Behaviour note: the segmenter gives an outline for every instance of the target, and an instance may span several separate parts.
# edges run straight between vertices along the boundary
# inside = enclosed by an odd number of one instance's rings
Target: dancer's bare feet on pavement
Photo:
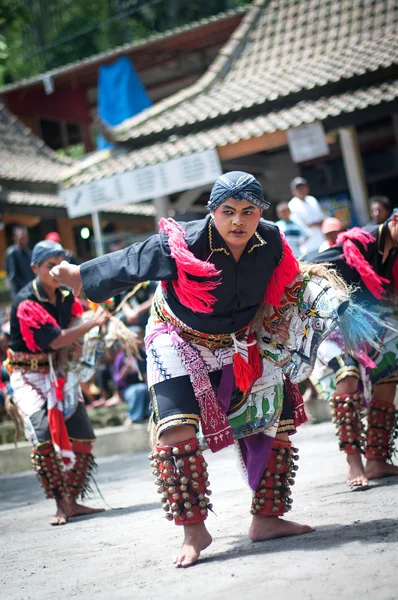
[[[358,452],[358,454],[347,454],[348,470],[347,479],[347,483],[350,487],[365,488],[369,486],[369,482],[363,465],[361,456]]]
[[[208,547],[212,543],[212,538],[204,523],[196,523],[198,524],[184,526],[184,541],[178,556],[173,561],[177,567],[188,567],[198,561],[201,551]]]
[[[398,476],[398,466],[387,463],[383,461],[372,459],[368,459],[365,468],[365,472],[369,480],[370,479],[375,479],[392,476]]]
[[[63,508],[57,503],[57,510],[55,515],[49,520],[49,524],[55,526],[61,525],[65,525],[67,523],[68,519],[68,518]]]
[[[103,512],[105,510],[101,508],[99,509],[90,507],[78,504],[74,498],[71,497],[67,498],[63,498],[57,502],[57,510],[56,515],[48,522],[52,525],[63,525],[67,523],[69,519],[75,517]]]
[[[315,529],[310,526],[297,523],[292,521],[288,521],[276,516],[264,517],[258,516],[254,516],[249,531],[249,537],[251,541],[255,542],[284,537],[295,535],[299,535],[313,532]]]

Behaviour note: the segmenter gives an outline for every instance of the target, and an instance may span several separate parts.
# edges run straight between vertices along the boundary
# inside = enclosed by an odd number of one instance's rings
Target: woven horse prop
[[[340,327],[346,346],[346,352],[372,347],[379,348],[378,334],[381,322],[377,315],[350,301],[351,291],[337,273],[326,265],[301,263],[300,270],[293,283],[286,287],[279,307],[262,306],[255,319],[254,328],[260,354],[276,366],[295,384],[307,379],[312,372],[320,345],[336,327]],[[282,344],[273,337],[276,326],[284,320],[290,321],[288,339]]]

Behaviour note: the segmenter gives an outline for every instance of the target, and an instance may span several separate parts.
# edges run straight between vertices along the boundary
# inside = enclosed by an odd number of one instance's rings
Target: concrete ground
[[[210,515],[207,523],[215,540],[197,565],[187,570],[174,568],[170,560],[180,545],[181,531],[165,520],[145,453],[125,454],[100,459],[97,481],[105,499],[114,509],[97,516],[77,519],[63,527],[51,528],[46,522],[53,510],[52,501],[45,501],[32,472],[0,475],[0,597],[4,600],[51,600],[65,598],[109,600],[130,599],[160,600],[164,598],[198,600],[264,599],[293,600],[394,600],[398,597],[397,543],[398,539],[398,481],[387,479],[376,483],[366,492],[351,492],[344,483],[345,473],[344,456],[336,450],[336,441],[331,423],[302,427],[294,442],[300,447],[300,468],[294,489],[294,507],[290,518],[316,526],[316,532],[308,535],[254,544],[248,540],[250,492],[240,477],[233,449],[208,456],[213,505],[218,516]],[[91,505],[104,506],[97,492]]]

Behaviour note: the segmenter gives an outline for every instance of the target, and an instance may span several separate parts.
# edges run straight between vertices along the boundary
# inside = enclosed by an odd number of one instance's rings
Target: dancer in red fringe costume
[[[298,263],[280,231],[273,223],[261,219],[262,211],[269,206],[258,181],[250,174],[233,171],[220,177],[213,187],[208,204],[210,214],[204,219],[187,223],[178,223],[171,219],[162,219],[159,224],[160,233],[143,242],[85,263],[80,267],[64,263],[52,270],[54,278],[71,286],[77,294],[82,285],[87,298],[99,302],[144,280],[160,280],[146,334],[148,384],[152,395],[153,413],[157,441],[150,458],[166,517],[184,528],[184,542],[175,562],[176,566],[187,567],[198,561],[200,553],[213,541],[204,523],[211,509],[207,464],[202,454],[202,444],[215,452],[235,443],[253,493],[251,511],[253,518],[249,533],[251,540],[256,541],[311,532],[313,528],[280,518],[291,508],[290,487],[294,482],[297,454],[287,435],[295,429],[293,414],[298,400],[295,386],[285,385],[281,372],[260,358],[251,325],[262,302],[278,306],[286,286],[294,280],[298,270]],[[275,333],[282,342],[288,338],[288,323],[283,323]],[[254,389],[257,393],[258,405],[253,402]]]
[[[367,487],[370,479],[398,475],[398,466],[392,463],[395,441],[398,434],[398,420],[394,400],[398,378],[398,337],[396,332],[387,329],[381,332],[382,345],[379,352],[369,349],[367,354],[348,355],[344,354],[344,343],[336,331],[319,349],[318,358],[322,363],[319,373],[324,372],[327,365],[334,373],[335,391],[329,389],[331,379],[329,375],[317,382],[317,364],[312,375],[313,384],[318,384],[318,392],[329,394],[340,450],[345,452],[348,464],[347,483],[354,488]],[[354,228],[339,235],[336,245],[315,257],[311,256],[311,262],[325,262],[334,266],[347,283],[356,286],[354,293],[357,302],[363,302],[378,312],[382,319],[398,330],[398,213],[394,212],[388,221],[380,225],[369,225],[362,229]],[[367,428],[362,421],[366,408],[366,400],[370,402],[367,411]],[[361,454],[365,455],[367,465],[363,465]]]
[[[57,283],[50,275],[50,271],[64,259],[65,253],[61,245],[50,240],[37,243],[32,252],[32,269],[37,277],[18,293],[12,307],[11,318],[11,340],[6,363],[13,392],[13,400],[24,422],[26,434],[34,446],[31,456],[34,469],[47,497],[55,499],[57,508],[54,518],[49,522],[53,525],[63,525],[72,517],[102,511],[76,503],[78,497],[84,498],[89,487],[90,475],[95,465],[92,448],[95,437],[87,415],[79,385],[61,364],[60,351],[71,346],[89,330],[106,322],[108,315],[102,308],[98,310],[93,319],[73,326],[73,321],[82,315],[83,310],[79,299],[73,296],[71,290]]]

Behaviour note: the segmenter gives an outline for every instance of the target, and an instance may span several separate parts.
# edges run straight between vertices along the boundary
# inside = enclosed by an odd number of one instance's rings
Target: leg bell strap
[[[267,466],[259,485],[253,496],[251,510],[251,514],[261,516],[282,516],[291,509],[292,500],[290,486],[294,485],[296,473],[299,467],[293,463],[300,457],[297,455],[298,449],[293,447],[291,441],[274,440]]]
[[[207,496],[210,495],[207,466],[200,449],[198,440],[194,438],[172,446],[156,446],[154,451],[149,456],[158,488],[158,493],[162,495],[162,503],[168,520],[174,520],[177,525],[185,525],[203,522],[207,517],[208,511],[212,506]]]
[[[336,435],[339,441],[339,448],[347,454],[357,454],[361,453],[363,447],[364,441],[363,425],[361,420],[363,405],[363,395],[359,393],[353,394],[343,394],[341,395],[334,393],[329,401],[333,415],[332,421],[337,427]]]
[[[94,457],[92,453],[92,444],[86,442],[72,441],[72,449],[75,455],[75,463],[72,469],[66,471],[66,484],[69,494],[75,497],[81,497],[83,500],[91,490],[90,484],[91,476],[97,465],[96,465]]]
[[[56,453],[54,448],[51,442],[33,447],[31,455],[31,461],[35,471],[38,480],[44,491],[47,498],[52,498],[59,499],[64,496],[68,495],[62,462],[60,458]]]
[[[366,441],[365,454],[366,458],[378,460],[385,462],[391,460],[394,450],[395,440],[398,436],[398,424],[397,413],[393,404],[381,401],[372,401],[369,408],[368,421],[368,427],[366,435]]]

